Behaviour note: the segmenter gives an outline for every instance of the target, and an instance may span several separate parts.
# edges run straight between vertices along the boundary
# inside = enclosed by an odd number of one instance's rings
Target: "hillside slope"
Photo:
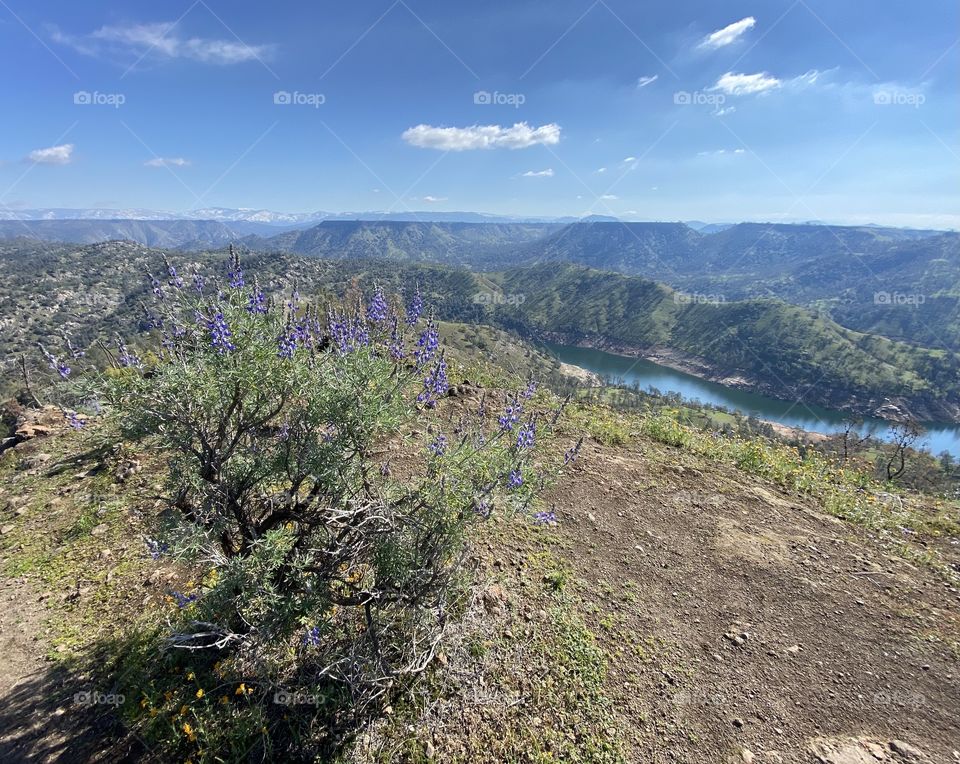
[[[674,448],[644,434],[649,423],[596,409],[572,410],[563,435],[587,435],[580,459],[544,499],[555,508],[559,525],[540,528],[498,517],[473,542],[476,595],[426,682],[356,742],[351,761],[430,760],[461,762],[623,761],[653,763],[758,762],[847,764],[880,759],[895,764],[936,764],[952,760],[960,735],[960,607],[957,508],[951,526],[923,496],[870,494],[873,509],[852,524],[827,515],[819,498],[689,446]],[[128,737],[110,706],[76,703],[74,693],[91,691],[90,661],[105,660],[125,630],[146,614],[163,615],[166,591],[191,575],[168,559],[151,560],[143,541],[164,510],[151,497],[155,477],[149,454],[89,452],[86,437],[53,424],[51,432],[6,451],[2,458],[0,573],[7,607],[0,614],[5,682],[0,688],[0,758],[6,761],[91,761],[150,760],[149,742]],[[456,417],[462,402],[473,406],[484,391],[475,389],[443,402],[438,417]],[[622,446],[610,445],[614,427]]]
[[[960,413],[957,397],[960,361],[954,353],[922,349],[876,337],[859,334],[801,308],[772,300],[729,302],[698,301],[651,281],[568,265],[545,265],[505,272],[501,287],[506,294],[525,296],[519,305],[503,307],[504,320],[533,333],[555,333],[561,341],[595,345],[635,355],[657,358],[713,380],[760,390],[775,397],[812,402],[869,413],[889,399],[913,412],[920,419],[956,418]],[[663,349],[680,352],[672,362]]]

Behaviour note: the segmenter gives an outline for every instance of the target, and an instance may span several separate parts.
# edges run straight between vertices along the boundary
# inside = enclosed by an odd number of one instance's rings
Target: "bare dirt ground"
[[[781,762],[960,761],[960,593],[933,571],[884,552],[864,531],[823,514],[808,503],[722,466],[708,464],[672,449],[651,445],[657,457],[597,446],[588,447],[572,473],[553,492],[571,561],[602,607],[590,622],[613,654],[610,689],[629,728],[636,762]]]
[[[703,764],[736,762],[826,764],[949,764],[960,759],[960,592],[938,572],[895,555],[866,531],[826,515],[810,500],[786,494],[760,479],[647,440],[626,449],[586,443],[580,457],[547,496],[559,515],[551,552],[571,566],[583,617],[609,656],[608,689],[631,762]],[[118,727],[107,709],[85,709],[72,700],[78,685],[48,660],[52,642],[47,623],[63,592],[44,592],[22,577],[0,579],[0,762],[104,760],[101,745]],[[481,553],[505,561],[538,552],[536,534]],[[2,526],[23,524],[8,491]],[[4,565],[18,550],[9,548],[0,558]],[[18,447],[32,452],[40,440]],[[123,758],[138,757],[131,746]]]

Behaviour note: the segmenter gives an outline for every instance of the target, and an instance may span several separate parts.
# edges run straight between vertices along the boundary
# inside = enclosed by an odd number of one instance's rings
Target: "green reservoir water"
[[[617,355],[594,349],[546,343],[546,347],[561,361],[586,369],[614,382],[637,386],[644,391],[652,387],[662,393],[674,393],[689,401],[699,401],[785,425],[826,434],[842,431],[845,419],[849,414],[804,403],[796,404],[720,385],[644,360]],[[940,423],[925,423],[924,447],[936,454],[946,451],[955,457],[960,457],[960,426]],[[889,423],[884,420],[866,417],[862,429],[885,438],[889,432]]]

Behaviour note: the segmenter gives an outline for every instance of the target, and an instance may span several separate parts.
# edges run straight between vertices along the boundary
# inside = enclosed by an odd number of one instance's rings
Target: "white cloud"
[[[713,112],[713,116],[721,117],[736,112],[736,107],[734,106],[718,108],[717,111]]]
[[[552,168],[548,168],[540,171],[534,171],[532,170],[522,173],[522,177],[554,177],[554,171]]]
[[[148,167],[162,167],[169,166],[184,167],[190,165],[190,161],[181,157],[168,158],[156,157],[145,162],[144,165]]]
[[[46,164],[56,164],[60,165],[67,164],[71,161],[74,144],[64,144],[51,147],[33,150],[28,155],[27,159],[32,162]]]
[[[633,163],[637,161],[636,157],[632,156],[627,156],[622,160],[625,164],[629,163]]]
[[[602,174],[606,172],[607,171],[607,167],[601,167],[594,171],[598,174]]]
[[[702,157],[709,156],[718,156],[730,154],[735,155],[745,154],[745,149],[741,148],[730,150],[722,149],[703,151],[698,152],[697,155]]]
[[[83,54],[92,56],[115,55],[138,59],[147,55],[170,59],[187,59],[205,63],[230,64],[263,59],[270,54],[270,45],[247,45],[241,41],[195,37],[184,37],[178,34],[176,22],[156,23],[117,25],[106,25],[88,34],[82,35],[71,35],[55,30],[52,35],[54,41],[69,46]]]
[[[780,87],[782,83],[779,79],[765,72],[750,74],[744,74],[727,72],[721,76],[711,90],[718,90],[728,95],[736,96],[762,93]]]
[[[599,197],[602,200],[608,201],[612,200],[616,200],[619,198],[617,195],[611,194],[604,194]]]
[[[447,201],[448,197],[436,197],[431,195],[423,196],[423,201],[430,203],[436,203],[440,202]]]
[[[654,75],[652,76],[642,76],[638,79],[637,84],[637,88],[643,88],[649,85],[658,80],[658,75]]]
[[[558,124],[552,123],[537,127],[532,127],[525,122],[519,122],[510,127],[503,127],[499,125],[477,125],[462,128],[454,127],[439,127],[423,124],[407,129],[402,135],[403,140],[414,146],[449,151],[455,151],[498,148],[518,149],[538,145],[554,145],[559,142],[561,129]]]
[[[756,23],[755,17],[750,16],[733,23],[721,29],[715,31],[705,37],[698,46],[700,48],[714,50],[735,43],[740,39],[742,35],[754,27]]]

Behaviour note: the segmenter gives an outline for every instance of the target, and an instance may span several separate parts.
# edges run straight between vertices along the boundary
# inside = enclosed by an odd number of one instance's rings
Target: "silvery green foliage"
[[[98,399],[105,416],[113,418],[128,438],[139,439],[168,455],[170,499],[179,519],[162,553],[188,553],[214,573],[193,593],[173,593],[182,613],[168,644],[177,649],[228,654],[248,665],[262,664],[262,656],[295,649],[293,685],[336,688],[349,694],[352,713],[359,714],[383,697],[398,678],[421,671],[431,659],[450,615],[451,594],[469,525],[500,511],[526,511],[545,477],[532,463],[536,449],[560,413],[536,411],[534,385],[498,404],[481,398],[449,398],[448,368],[435,323],[424,312],[419,289],[406,304],[376,289],[370,300],[321,307],[304,303],[297,292],[271,299],[233,255],[222,283],[195,273],[184,278],[167,262],[168,279],[149,278],[154,302],[144,308],[144,327],[157,344],[134,352],[130,339],[115,338],[111,369],[84,377],[82,399]],[[554,513],[539,512],[533,521],[555,523]]]

